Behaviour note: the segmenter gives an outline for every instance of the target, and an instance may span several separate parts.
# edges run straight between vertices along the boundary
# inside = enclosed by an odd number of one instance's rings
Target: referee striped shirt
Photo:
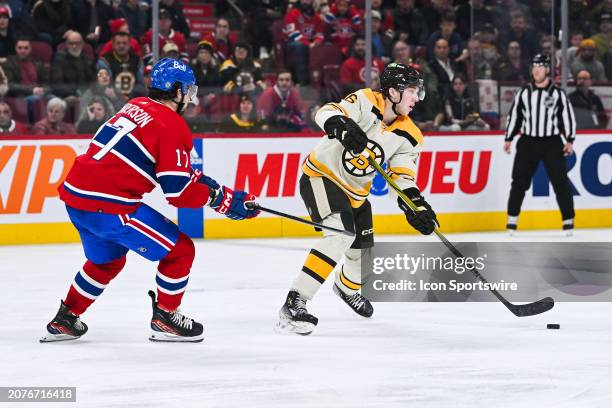
[[[510,141],[518,134],[531,137],[547,137],[563,135],[568,143],[574,141],[576,130],[576,123],[572,106],[563,90],[550,81],[549,85],[544,88],[538,88],[533,83],[523,86],[515,95],[507,120],[505,140]]]

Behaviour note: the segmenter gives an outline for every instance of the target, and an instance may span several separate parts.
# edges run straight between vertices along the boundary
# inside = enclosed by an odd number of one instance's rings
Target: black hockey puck
[[[560,329],[560,325],[558,324],[547,324],[547,329]]]

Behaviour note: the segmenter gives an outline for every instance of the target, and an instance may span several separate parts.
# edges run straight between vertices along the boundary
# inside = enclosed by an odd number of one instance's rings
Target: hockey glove
[[[324,129],[329,138],[335,138],[350,152],[357,154],[363,152],[367,145],[368,139],[365,133],[352,119],[342,115],[331,116],[325,123]]]
[[[435,228],[439,226],[435,213],[430,206],[421,195],[418,189],[413,187],[403,191],[417,207],[420,211],[415,212],[398,196],[398,202],[399,206],[405,214],[407,220],[409,224],[423,235],[428,235],[432,233]]]
[[[239,220],[256,217],[261,212],[256,209],[248,209],[246,206],[247,203],[254,203],[257,198],[253,195],[242,191],[234,191],[228,187],[219,185],[215,180],[207,176],[202,176],[198,181],[208,186],[210,190],[210,199],[209,206],[218,213],[223,214],[232,219]]]

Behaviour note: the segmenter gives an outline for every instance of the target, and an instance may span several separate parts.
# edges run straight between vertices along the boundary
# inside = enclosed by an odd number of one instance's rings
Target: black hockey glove
[[[363,152],[367,145],[368,138],[364,131],[350,118],[342,115],[337,115],[329,118],[324,125],[324,129],[329,138],[335,138],[348,150],[356,154]]]
[[[412,201],[420,211],[415,212],[398,196],[398,204],[404,213],[409,224],[423,235],[429,235],[434,231],[435,227],[440,227],[435,213],[430,206],[421,195],[419,190],[415,187],[404,190],[404,192]]]

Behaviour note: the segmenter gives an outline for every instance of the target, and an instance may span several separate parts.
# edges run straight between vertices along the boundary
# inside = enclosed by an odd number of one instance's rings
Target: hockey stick
[[[336,232],[345,235],[353,237],[356,235],[346,230],[343,230],[310,221],[288,214],[261,206],[257,203],[248,203],[244,205],[246,205],[248,209],[255,209],[272,214],[276,215],[302,223],[313,226],[318,228]]]
[[[488,285],[486,285],[496,298],[500,301],[515,315],[519,317],[537,315],[545,312],[553,308],[554,304],[554,298],[547,297],[532,303],[517,305],[511,303],[500,293],[496,289],[492,288]],[[368,157],[369,163],[387,182],[397,193],[402,200],[415,212],[419,211],[416,206],[382,168],[372,157]],[[465,258],[463,254],[441,233],[437,227],[433,231],[446,247],[458,258]],[[488,284],[488,281],[475,269],[473,268],[469,271],[484,284]]]

